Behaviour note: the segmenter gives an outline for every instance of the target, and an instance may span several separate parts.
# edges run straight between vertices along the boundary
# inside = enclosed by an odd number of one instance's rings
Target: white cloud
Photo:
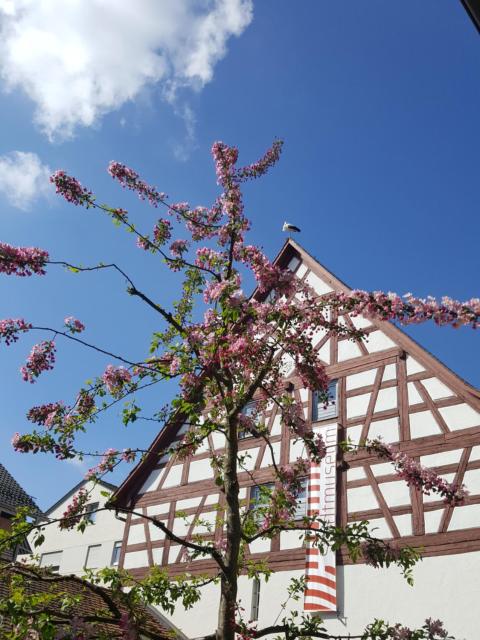
[[[52,172],[48,166],[43,165],[37,154],[29,152],[15,151],[0,157],[0,193],[14,206],[23,210],[28,210],[37,198],[45,197],[52,193],[49,178]]]
[[[239,36],[251,22],[253,14],[252,0],[16,0],[0,0],[0,72],[7,89],[21,88],[36,104],[36,122],[49,137],[70,137],[78,125],[91,126],[103,115],[134,99],[145,86],[157,84],[170,99],[179,87],[201,88],[212,79],[215,65],[226,53],[226,43],[232,35]]]

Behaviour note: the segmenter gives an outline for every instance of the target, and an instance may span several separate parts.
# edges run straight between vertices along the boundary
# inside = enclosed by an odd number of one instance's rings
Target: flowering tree
[[[152,418],[166,425],[178,414],[191,426],[181,442],[158,454],[192,455],[214,431],[224,436],[224,451],[211,459],[217,482],[226,499],[225,513],[219,514],[224,526],[224,538],[216,543],[201,537],[179,537],[153,516],[148,519],[169,538],[187,548],[192,558],[210,557],[218,568],[212,576],[169,578],[167,572],[156,566],[142,581],[133,580],[127,572],[109,568],[90,575],[90,580],[109,585],[116,592],[121,592],[131,618],[122,620],[125,638],[135,638],[137,602],[152,602],[171,612],[179,599],[186,608],[201,598],[201,586],[212,581],[220,584],[218,627],[211,639],[225,640],[279,634],[290,640],[297,637],[331,638],[318,617],[286,617],[277,626],[258,630],[245,621],[237,601],[237,577],[246,571],[251,579],[270,572],[265,563],[246,563],[244,546],[259,538],[270,538],[285,530],[297,530],[321,550],[346,548],[353,561],[360,557],[374,566],[398,565],[410,582],[412,567],[418,558],[416,549],[395,547],[371,535],[366,522],[336,528],[311,512],[299,523],[294,517],[301,478],[307,474],[311,462],[319,464],[327,451],[323,439],[308,428],[301,409],[284,380],[285,357],[293,361],[304,386],[319,393],[328,402],[328,377],[311,340],[314,332],[323,329],[361,342],[364,332],[337,322],[331,309],[407,324],[430,321],[440,325],[479,327],[480,299],[462,303],[446,298],[439,302],[376,292],[334,293],[320,297],[304,282],[272,263],[259,248],[244,241],[251,224],[244,214],[241,184],[265,174],[278,160],[283,143],[277,141],[257,163],[238,168],[237,149],[218,142],[212,148],[220,194],[211,207],[190,207],[187,202],[169,203],[167,196],[143,181],[135,171],[115,161],[107,168],[112,178],[156,208],[164,207],[166,214],[157,221],[150,234],[141,232],[126,210],[98,203],[92,192],[61,170],[50,177],[60,195],[74,205],[95,209],[135,235],[138,248],[156,255],[166,268],[184,275],[181,298],[169,309],[144,293],[118,264],[101,264],[83,267],[51,258],[46,250],[0,244],[0,273],[24,277],[43,276],[50,265],[60,265],[76,272],[113,269],[126,284],[128,294],[141,300],[157,315],[160,324],[151,341],[149,354],[133,361],[83,340],[84,324],[78,319],[67,317],[62,329],[35,326],[32,322],[18,317],[0,321],[0,339],[8,345],[36,329],[54,336],[34,345],[20,373],[26,382],[35,383],[38,376],[54,367],[57,343],[61,337],[103,353],[113,360],[69,405],[56,401],[31,408],[26,418],[35,425],[31,432],[13,435],[13,447],[20,452],[49,452],[62,459],[95,455],[76,448],[76,438],[102,412],[124,400],[123,420],[126,425],[144,416],[139,405],[128,401],[135,392],[175,378],[180,392],[167,409],[159,410]],[[263,438],[272,453],[275,488],[261,487],[254,510],[239,499],[238,469],[246,464],[237,443],[244,432]],[[435,491],[453,505],[464,500],[465,488],[448,482],[379,440],[359,443],[390,462],[404,480],[427,493]],[[90,495],[84,490],[76,496],[60,521],[39,524],[29,522],[25,511],[18,515],[11,533],[3,535],[2,545],[14,544],[20,536],[33,531],[39,546],[46,525],[83,529],[89,524],[84,514]],[[294,438],[303,442],[308,456],[284,467],[275,460],[263,414],[274,403]],[[427,620],[423,628],[415,630],[377,620],[355,638],[441,639],[449,636],[439,621]],[[145,452],[133,446],[121,451],[111,447],[88,473],[89,479],[98,479],[122,463],[133,463]],[[242,275],[250,272],[256,280],[256,294],[247,298],[242,291]],[[303,592],[304,582],[293,580],[289,594],[298,599]],[[255,398],[254,413],[245,410]],[[205,305],[202,320],[198,308]]]

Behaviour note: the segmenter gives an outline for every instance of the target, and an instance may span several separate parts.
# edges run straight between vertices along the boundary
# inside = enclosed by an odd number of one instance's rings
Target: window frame
[[[91,549],[96,548],[94,549],[100,548],[101,550],[102,544],[100,543],[98,544],[93,544],[88,546],[84,564],[84,569],[97,569],[100,567],[96,566],[88,566],[88,562]]]
[[[303,476],[300,480],[302,483],[302,488],[305,493],[305,497],[300,503],[302,508],[300,513],[299,505],[297,500],[297,506],[293,518],[296,521],[301,520],[308,515],[308,502],[309,480],[309,476]]]
[[[60,550],[42,553],[40,557],[40,561],[39,566],[42,568],[48,568],[52,571],[56,573],[60,571],[61,562],[63,555],[63,549]],[[56,555],[54,554],[58,554],[59,556],[58,564],[43,564],[44,558],[47,556]]]
[[[115,541],[113,546],[111,558],[110,566],[118,566],[120,558],[122,546],[123,541],[121,540],[119,541]],[[116,562],[115,560],[116,557]]]
[[[238,433],[238,440],[244,440],[250,438],[259,437],[254,435],[254,434],[247,430],[239,430]],[[246,411],[250,406],[256,407],[258,401],[254,400],[251,400],[245,404],[240,413],[248,417],[248,413]],[[256,428],[257,424],[255,421],[254,425]]]
[[[260,598],[261,582],[258,577],[254,577],[252,585],[251,611],[250,620],[253,621],[258,621],[259,615]]]
[[[97,511],[99,508],[99,502],[94,502],[96,503],[90,503],[85,506],[84,517],[90,524],[95,524],[96,522],[97,515]]]
[[[269,487],[273,493],[275,486],[275,482],[265,482],[263,483],[249,486],[249,490],[248,511],[252,513],[256,521],[258,514],[256,516],[254,512],[258,511],[258,508],[262,506],[262,507],[266,505],[266,503],[258,504],[253,504],[254,496],[252,494],[258,490],[258,494],[256,498],[257,500],[260,495],[260,487]]]
[[[296,254],[293,254],[288,262],[286,266],[286,269],[290,271],[292,273],[296,273],[302,263],[302,260],[300,256]],[[294,261],[296,260],[298,261],[292,269],[292,262]]]
[[[316,398],[318,393],[315,389],[312,393],[311,422],[315,423],[333,419],[334,418],[338,418],[338,403],[339,388],[338,379],[330,381],[328,388],[328,393],[330,396],[330,390],[333,385],[335,390],[332,396],[335,399],[328,403],[326,408],[320,407],[321,411],[319,411],[319,404]]]

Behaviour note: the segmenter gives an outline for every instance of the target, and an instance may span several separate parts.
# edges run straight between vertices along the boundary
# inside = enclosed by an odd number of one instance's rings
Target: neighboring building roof
[[[0,568],[0,602],[10,594],[9,582],[13,575],[22,576],[27,595],[41,593],[58,594],[58,603],[55,599],[49,602],[49,606],[59,624],[59,629],[63,628],[61,621],[65,620],[64,630],[71,629],[72,622],[76,617],[87,620],[91,616],[98,616],[99,620],[94,628],[97,633],[101,632],[113,639],[126,637],[119,623],[127,611],[121,595],[72,575],[62,576],[35,567],[25,566],[16,563]],[[150,606],[144,606],[137,609],[139,616],[138,630],[140,637],[152,640],[171,640],[174,633],[183,639],[187,638],[168,622],[160,613]],[[62,608],[65,594],[80,599],[68,609]],[[12,626],[4,613],[4,618],[1,622],[2,631],[11,630]],[[32,609],[32,617],[37,612]]]
[[[73,487],[43,513],[46,517],[55,510],[59,506],[65,501],[80,490],[80,489],[91,481],[86,479],[83,479]],[[99,479],[97,484],[101,485],[110,490],[114,492],[118,489],[117,485],[112,484],[102,479]]]
[[[31,508],[37,513],[41,513],[40,510],[32,498],[24,490],[2,464],[0,462],[0,507],[7,509],[11,509],[14,511],[19,507],[26,506]]]
[[[480,0],[461,0],[462,4],[469,15],[476,28],[480,32]]]

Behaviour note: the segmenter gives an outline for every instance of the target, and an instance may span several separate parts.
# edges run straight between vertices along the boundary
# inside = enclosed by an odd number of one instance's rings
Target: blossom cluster
[[[75,404],[73,408],[66,405],[62,402],[54,402],[32,407],[27,413],[27,419],[37,425],[43,426],[47,429],[54,427],[57,432],[62,433],[66,432],[77,423],[87,419],[91,414],[95,408],[95,401],[93,395],[83,388],[77,396]]]
[[[384,640],[454,640],[454,637],[449,634],[440,620],[435,620],[428,618],[420,629],[412,629],[399,623],[391,625],[382,620],[376,620],[366,628],[362,638],[378,638]]]
[[[70,333],[74,334],[84,332],[85,328],[84,324],[80,321],[72,316],[67,316],[64,321],[64,324]]]
[[[152,205],[157,208],[160,203],[164,203],[167,197],[165,193],[160,192],[154,187],[149,185],[140,178],[138,173],[125,165],[118,162],[113,161],[109,163],[108,171],[113,179],[117,180],[122,186],[136,192],[140,199],[148,201]]]
[[[409,486],[413,486],[421,490],[424,494],[429,495],[432,491],[442,496],[446,504],[457,505],[463,503],[468,494],[464,485],[459,486],[455,483],[451,483],[447,481],[430,468],[425,467],[415,460],[411,458],[405,453],[395,449],[389,444],[384,443],[380,440],[374,440],[367,443],[366,447],[367,451],[373,451],[381,458],[385,459],[393,463],[395,469],[399,477],[406,481]]]
[[[268,505],[260,511],[263,517],[260,527],[264,532],[275,526],[285,524],[291,521],[297,505],[298,495],[302,487],[302,479],[309,474],[310,467],[310,463],[307,459],[298,458],[295,462],[279,467],[278,472],[278,478],[281,485],[274,488],[269,498]]]
[[[56,417],[64,414],[67,408],[62,402],[56,402],[32,407],[27,413],[27,419],[35,424],[49,428],[51,427]]]
[[[56,442],[54,438],[48,434],[41,435],[35,432],[31,434],[20,434],[16,432],[11,439],[11,443],[15,451],[21,453],[53,453],[57,459],[63,460],[76,458],[76,454],[72,448],[72,442],[71,438],[65,438],[60,442]]]
[[[0,242],[0,272],[9,275],[15,275],[23,277],[33,275],[31,274],[45,275],[45,265],[49,258],[48,251],[33,247],[15,247],[6,243]]]
[[[202,247],[197,249],[195,263],[199,267],[208,269],[213,270],[224,264],[227,257],[226,252],[218,252],[208,247]]]
[[[266,293],[273,290],[278,298],[284,295],[288,296],[293,293],[296,286],[295,277],[289,270],[282,269],[278,266],[273,264],[258,247],[251,245],[245,245],[236,248],[235,257],[251,269],[256,280],[259,293]]]
[[[119,394],[127,384],[131,382],[132,377],[129,371],[123,367],[116,367],[112,365],[108,365],[105,370],[102,376],[102,379],[109,392],[114,396]]]
[[[0,320],[0,343],[3,338],[7,346],[17,341],[19,338],[18,334],[23,332],[24,333],[31,329],[32,325],[28,323],[23,319],[19,318],[15,319],[9,318],[8,319]]]
[[[54,184],[56,188],[56,193],[65,198],[68,202],[77,206],[80,205],[88,207],[93,205],[94,199],[91,191],[81,185],[79,181],[62,170],[57,170],[50,178],[50,182]]]
[[[211,151],[214,159],[217,178],[217,183],[224,187],[228,186],[233,174],[233,168],[238,158],[238,149],[235,147],[231,147],[218,140],[212,146]]]
[[[121,451],[111,448],[105,451],[99,463],[87,471],[85,475],[85,479],[90,480],[94,480],[108,472],[112,472],[117,464],[121,461],[128,463],[133,463],[136,459],[138,453],[130,448],[126,448]]]
[[[116,449],[110,448],[105,451],[101,460],[98,465],[91,468],[86,472],[85,477],[86,480],[94,480],[100,475],[113,471],[117,463],[118,457],[120,452]]]
[[[23,380],[34,384],[36,378],[44,371],[51,370],[55,362],[55,353],[56,349],[54,340],[48,340],[34,345],[28,357],[25,365],[20,368]]]
[[[237,170],[237,175],[240,180],[254,179],[262,176],[273,166],[278,162],[282,150],[283,144],[283,140],[275,140],[271,146],[260,160]]]
[[[169,247],[171,254],[175,257],[181,257],[188,249],[188,241],[181,239],[179,239],[172,242]]]
[[[161,245],[171,238],[172,226],[171,222],[167,219],[159,219],[154,227],[153,234],[154,239],[157,245]]]
[[[350,293],[336,293],[331,295],[331,301],[334,306],[341,306],[355,316],[361,314],[369,318],[378,318],[382,320],[396,320],[405,325],[422,323],[431,319],[438,325],[451,325],[454,329],[466,324],[475,329],[480,327],[480,298],[473,298],[465,302],[461,302],[445,296],[439,301],[430,296],[424,299],[415,297],[409,293],[402,297],[392,292],[385,293],[380,291],[368,292],[360,290],[355,290]]]
[[[95,400],[93,395],[89,391],[82,389],[77,396],[75,405],[76,411],[81,418],[86,418],[92,413],[95,408]]]
[[[89,495],[86,489],[82,488],[73,498],[71,503],[67,507],[59,523],[59,529],[71,529],[81,521],[85,514],[85,507],[89,499]]]

